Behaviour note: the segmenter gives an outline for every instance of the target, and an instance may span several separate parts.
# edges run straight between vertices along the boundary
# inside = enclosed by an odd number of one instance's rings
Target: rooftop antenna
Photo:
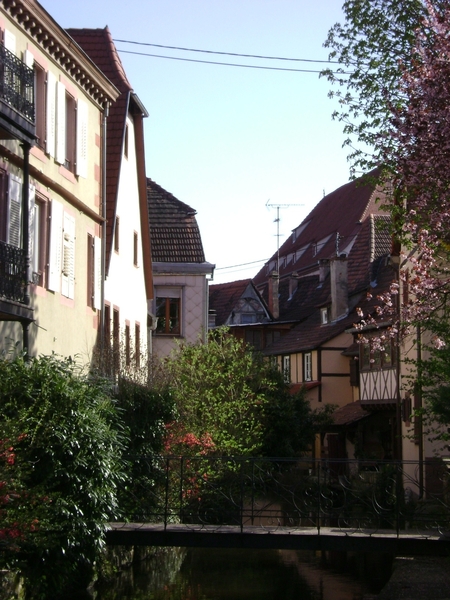
[[[270,203],[270,198],[266,203],[266,208],[276,208],[277,212],[277,216],[274,222],[277,223],[277,231],[276,235],[277,239],[277,275],[279,278],[280,266],[280,259],[279,255],[280,239],[279,225],[280,221],[280,209],[289,208],[295,206],[304,206],[304,204],[274,204]]]

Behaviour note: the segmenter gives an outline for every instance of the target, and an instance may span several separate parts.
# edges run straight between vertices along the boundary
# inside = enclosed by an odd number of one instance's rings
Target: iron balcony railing
[[[27,285],[27,256],[23,249],[13,246],[4,242],[0,242],[0,297],[21,303],[25,303],[25,297]]]
[[[23,116],[33,124],[35,121],[34,75],[34,71],[3,46],[0,44],[0,99]]]
[[[450,530],[450,472],[445,461],[438,462],[329,460],[230,457],[136,457],[129,461],[129,477],[121,493],[120,503],[128,520],[137,523],[160,523],[166,528],[170,525],[180,524],[197,529],[202,527],[219,530],[225,526],[239,527],[242,532],[249,527],[267,530],[315,530],[319,535],[323,528],[337,529],[348,535],[364,532],[370,535],[382,531],[388,531],[399,537],[407,531],[422,536],[447,534]],[[428,488],[424,488],[424,473],[428,481]]]

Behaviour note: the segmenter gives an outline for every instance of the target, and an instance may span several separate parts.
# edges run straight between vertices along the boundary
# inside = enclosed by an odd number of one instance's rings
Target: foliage
[[[390,127],[392,106],[404,106],[405,98],[401,83],[402,73],[408,70],[414,60],[415,31],[425,11],[422,0],[346,0],[342,8],[345,18],[345,22],[335,24],[329,31],[324,46],[330,49],[329,59],[340,64],[338,68],[326,69],[321,73],[335,86],[328,94],[339,101],[340,109],[333,112],[333,117],[344,123],[345,145],[350,148],[350,158],[353,175],[359,170],[364,173],[386,162],[388,155],[385,151],[393,141],[382,136]]]
[[[154,508],[154,503],[151,492],[163,478],[164,474],[161,470],[160,461],[156,458],[164,451],[164,443],[166,436],[166,424],[174,419],[174,405],[172,395],[169,389],[164,386],[157,386],[151,387],[122,376],[119,380],[116,393],[116,400],[120,413],[121,421],[127,433],[124,459],[126,463],[127,478],[119,488],[118,497],[119,505],[125,519],[147,518]]]
[[[207,344],[181,345],[168,361],[167,366],[170,376],[170,382],[179,415],[178,422],[170,427],[166,441],[166,451],[196,455],[297,455],[306,450],[312,440],[313,428],[313,417],[308,403],[302,394],[292,397],[281,373],[270,365],[262,355],[254,353],[251,348],[228,333],[227,328],[221,328],[211,333]]]
[[[345,24],[333,26],[325,44],[332,49],[330,57],[353,69],[350,76],[326,74],[331,82],[347,88],[347,93],[337,92],[343,109],[338,117],[346,123],[345,130],[366,145],[365,155],[354,151],[350,157],[356,166],[383,165],[381,181],[390,185],[392,191],[390,209],[392,213],[394,234],[403,247],[398,281],[379,300],[378,314],[391,319],[392,325],[388,333],[391,337],[416,336],[423,357],[417,362],[418,382],[424,389],[432,410],[438,418],[448,419],[445,396],[450,374],[446,366],[447,353],[441,352],[450,342],[450,291],[448,230],[450,225],[450,116],[448,109],[450,98],[450,4],[443,0],[349,0],[344,4]],[[375,343],[382,351],[385,340],[375,338]],[[400,283],[405,292],[399,297]]]
[[[0,361],[0,438],[11,442],[8,457],[14,456],[13,465],[7,458],[0,464],[2,481],[18,493],[11,495],[11,501],[1,507],[1,524],[3,531],[17,523],[22,523],[22,534],[16,538],[17,544],[13,553],[9,547],[2,555],[2,566],[20,570],[25,576],[29,597],[56,597],[68,581],[74,587],[78,578],[90,578],[92,566],[103,543],[103,536],[107,522],[118,515],[116,486],[124,477],[122,459],[124,441],[116,408],[100,382],[88,379],[79,372],[74,362],[49,356],[27,360],[20,358]],[[5,462],[13,471],[5,470]]]

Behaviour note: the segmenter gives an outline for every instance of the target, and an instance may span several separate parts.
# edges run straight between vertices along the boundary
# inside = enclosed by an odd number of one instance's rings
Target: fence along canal
[[[232,457],[137,457],[134,463],[131,479],[123,492],[132,518],[132,523],[113,523],[106,537],[109,544],[286,548],[326,550],[385,551],[406,554],[447,554],[450,550],[450,505],[450,474],[444,462],[327,460]],[[428,488],[424,483],[424,469],[433,485]]]

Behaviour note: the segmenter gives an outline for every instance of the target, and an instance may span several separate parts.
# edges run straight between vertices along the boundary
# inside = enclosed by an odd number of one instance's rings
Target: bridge
[[[396,555],[450,555],[450,473],[445,462],[314,460],[306,458],[172,457],[140,457],[133,462],[130,480],[122,494],[122,501],[133,522],[111,523],[105,539],[109,545],[130,545],[297,549],[366,552],[389,552]],[[425,472],[428,486],[424,486]]]

